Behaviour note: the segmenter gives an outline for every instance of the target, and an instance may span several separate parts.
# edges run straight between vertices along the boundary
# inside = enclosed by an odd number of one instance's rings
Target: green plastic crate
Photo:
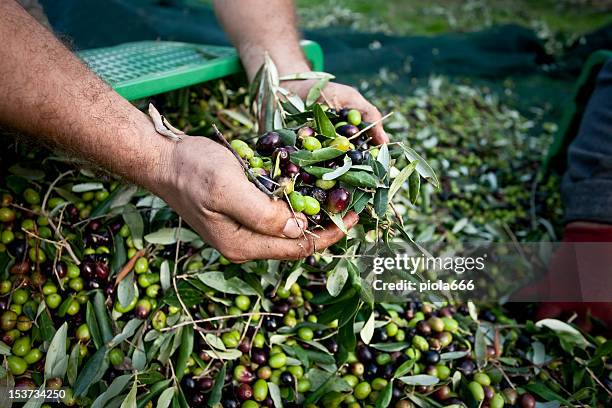
[[[121,95],[129,100],[139,99],[239,73],[243,69],[235,49],[231,47],[160,41],[144,41],[127,43],[116,46],[81,51],[78,54],[93,71],[109,84]],[[323,55],[321,47],[315,42],[304,40],[301,45],[314,70],[323,71]]]

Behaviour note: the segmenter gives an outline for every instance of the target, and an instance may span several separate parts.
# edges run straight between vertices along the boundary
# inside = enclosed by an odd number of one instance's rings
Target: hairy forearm
[[[215,10],[220,21],[231,40],[238,50],[248,76],[251,80],[264,61],[266,51],[276,64],[281,75],[307,71],[309,68],[299,44],[299,34],[296,28],[296,19],[292,0],[215,0]]]
[[[164,156],[170,142],[157,135],[147,117],[94,75],[67,49],[49,32],[35,21],[15,3],[10,1],[0,1],[0,93],[0,123],[11,128],[30,135],[55,147],[79,156],[146,187],[152,187],[160,181],[151,180],[151,174],[156,174],[158,167],[164,165]]]

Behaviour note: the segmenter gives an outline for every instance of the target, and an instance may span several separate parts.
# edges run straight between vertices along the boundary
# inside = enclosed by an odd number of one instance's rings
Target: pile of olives
[[[378,150],[369,146],[367,132],[360,132],[371,124],[362,120],[361,113],[357,109],[344,108],[337,111],[332,108],[325,107],[336,132],[335,138],[331,139],[316,133],[315,129],[307,123],[297,129],[296,145],[284,145],[282,136],[276,131],[269,131],[259,137],[253,150],[243,140],[235,139],[231,142],[231,146],[241,158],[248,162],[251,169],[257,176],[259,182],[271,192],[277,192],[286,197],[294,212],[304,212],[313,226],[323,226],[327,224],[327,213],[332,214],[343,213],[351,203],[351,193],[347,187],[337,180],[325,180],[312,175],[291,161],[291,154],[300,150],[314,152],[325,147],[340,149],[344,154],[318,165],[331,169],[335,169],[343,164],[345,157],[349,157],[353,165],[367,164],[370,157],[376,158]],[[279,171],[275,173],[277,161]]]

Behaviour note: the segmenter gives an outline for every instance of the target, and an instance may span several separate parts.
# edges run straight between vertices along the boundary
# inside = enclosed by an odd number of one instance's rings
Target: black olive
[[[294,387],[295,385],[295,377],[290,372],[286,371],[285,371],[281,373],[280,378],[281,384],[288,387]]]
[[[421,359],[425,364],[429,365],[433,365],[437,364],[440,360],[440,353],[434,350],[429,350],[422,353]]]

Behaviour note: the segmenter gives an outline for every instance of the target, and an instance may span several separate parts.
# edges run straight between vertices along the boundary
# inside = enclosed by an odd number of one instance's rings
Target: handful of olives
[[[362,177],[364,172],[372,171],[371,161],[376,158],[378,151],[376,147],[370,146],[367,131],[371,124],[362,120],[360,110],[344,108],[337,111],[322,105],[317,105],[312,110],[307,112],[302,121],[296,121],[296,128],[267,131],[258,138],[253,148],[243,141],[236,139],[231,142],[231,146],[240,157],[247,162],[251,171],[256,175],[258,183],[271,193],[284,198],[294,212],[303,212],[314,227],[328,225],[330,217],[336,214],[344,215],[353,206],[355,193],[359,191],[371,193],[377,185],[372,177]]]

